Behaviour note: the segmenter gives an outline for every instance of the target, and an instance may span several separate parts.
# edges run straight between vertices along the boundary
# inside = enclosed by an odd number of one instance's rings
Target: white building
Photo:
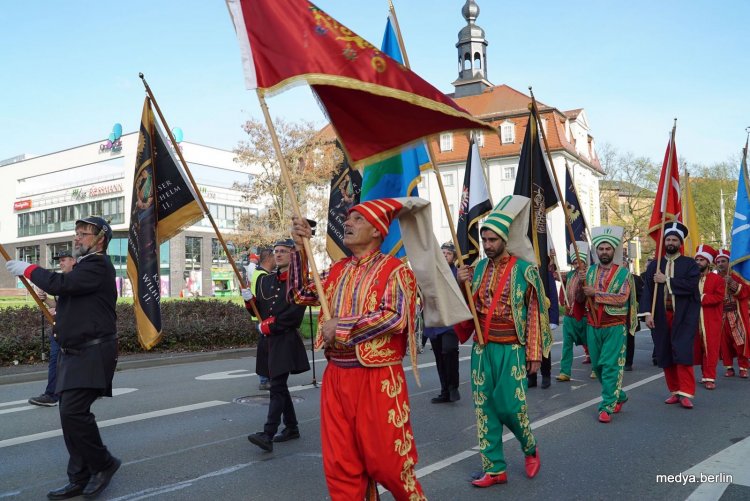
[[[0,200],[6,201],[0,206],[0,239],[10,256],[53,269],[52,256],[63,250],[72,250],[72,236],[76,220],[89,215],[100,215],[110,220],[114,234],[108,250],[116,269],[120,294],[127,295],[130,289],[126,277],[127,243],[138,133],[125,134],[117,141],[99,141],[40,156],[22,155],[0,162]],[[160,247],[162,296],[199,295],[221,295],[223,290],[236,288],[236,281],[207,217],[197,224],[185,230]],[[201,193],[226,241],[231,241],[231,234],[242,214],[257,213],[262,207],[243,201],[242,192],[232,187],[235,182],[246,183],[252,173],[248,167],[236,162],[233,152],[182,141],[180,147]],[[5,273],[0,275],[0,288],[22,287],[19,281]]]

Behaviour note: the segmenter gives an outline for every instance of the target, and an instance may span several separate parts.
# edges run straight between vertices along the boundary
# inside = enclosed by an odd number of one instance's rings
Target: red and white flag
[[[678,160],[675,142],[676,125],[672,131],[670,139],[665,155],[655,199],[653,212],[650,220],[648,234],[658,246],[662,238],[664,224],[674,221],[682,221],[682,210],[680,180],[678,168]]]

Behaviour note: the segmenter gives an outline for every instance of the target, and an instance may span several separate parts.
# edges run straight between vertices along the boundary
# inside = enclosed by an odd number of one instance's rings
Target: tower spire
[[[492,85],[487,79],[486,52],[488,43],[486,39],[484,30],[475,23],[481,11],[475,0],[466,0],[461,12],[467,23],[459,32],[456,46],[458,53],[458,79],[453,82],[455,89],[455,97],[461,97],[479,94]]]

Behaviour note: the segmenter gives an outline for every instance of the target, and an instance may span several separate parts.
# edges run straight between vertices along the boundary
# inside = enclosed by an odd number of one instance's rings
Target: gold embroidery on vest
[[[392,337],[391,333],[386,335],[376,336],[376,337],[360,344],[362,359],[367,362],[371,362],[384,361],[393,356],[397,352],[393,349],[385,347],[390,343]]]

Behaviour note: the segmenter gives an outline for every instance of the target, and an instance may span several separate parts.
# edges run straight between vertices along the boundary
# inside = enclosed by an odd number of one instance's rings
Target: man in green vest
[[[509,428],[520,442],[525,458],[526,475],[531,478],[537,475],[540,467],[538,448],[530,427],[526,400],[527,372],[536,373],[540,368],[543,355],[549,355],[552,338],[550,330],[547,301],[537,267],[522,258],[535,255],[527,236],[530,200],[517,194],[502,199],[482,225],[480,232],[484,251],[487,257],[479,262],[474,270],[467,266],[460,267],[457,276],[459,283],[471,281],[478,318],[485,344],[480,344],[476,335],[471,358],[471,379],[483,473],[471,483],[477,487],[485,487],[508,482],[502,443],[503,425]],[[457,334],[463,342],[474,332],[473,319],[456,325]]]
[[[569,257],[573,268],[566,274],[563,293],[560,302],[566,305],[563,323],[563,345],[560,366],[560,374],[556,377],[556,381],[565,382],[570,381],[572,373],[573,345],[587,345],[587,330],[585,306],[586,302],[583,287],[588,261],[589,247],[587,242],[577,241],[575,245],[571,243],[569,253]]]
[[[592,243],[595,249],[598,263],[591,266],[586,273],[583,290],[587,300],[587,341],[592,363],[592,367],[602,387],[602,401],[598,408],[600,423],[610,423],[611,415],[620,412],[628,397],[622,389],[623,371],[625,363],[626,341],[629,326],[633,327],[630,334],[634,335],[637,307],[635,296],[635,289],[632,276],[626,267],[622,266],[622,240],[623,228],[615,226],[605,226],[592,229]]]

